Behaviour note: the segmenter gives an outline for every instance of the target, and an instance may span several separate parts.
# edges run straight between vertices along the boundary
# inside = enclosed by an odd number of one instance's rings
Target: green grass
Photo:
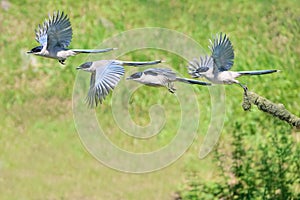
[[[300,4],[297,0],[283,1],[191,1],[132,1],[126,0],[121,2],[105,1],[11,1],[9,10],[0,9],[0,56],[0,86],[0,199],[170,199],[190,171],[198,171],[203,180],[217,179],[218,172],[211,155],[203,160],[198,160],[198,152],[210,119],[210,98],[208,90],[204,88],[195,88],[201,113],[200,114],[201,127],[197,139],[183,157],[170,166],[156,172],[140,175],[123,173],[106,167],[95,159],[86,150],[78,136],[73,119],[72,106],[72,96],[73,86],[77,73],[75,67],[86,61],[87,57],[82,55],[68,59],[64,67],[54,60],[26,55],[26,51],[37,45],[34,39],[34,29],[51,13],[56,10],[64,10],[70,18],[73,29],[73,39],[70,47],[79,48],[96,48],[105,39],[127,30],[146,27],[160,27],[172,29],[188,35],[201,44],[207,52],[210,36],[221,31],[228,34],[234,46],[236,56],[233,70],[244,70],[274,68],[283,72],[262,77],[241,77],[241,82],[246,83],[251,90],[275,102],[282,103],[296,115],[300,115],[299,93],[300,57]],[[142,87],[131,98],[129,106],[132,118],[137,124],[146,125],[150,120],[148,110],[150,106],[157,103],[167,105],[166,114],[168,120],[162,133],[148,140],[137,140],[126,136],[113,124],[110,109],[111,94],[97,110],[98,119],[102,122],[109,138],[118,145],[131,151],[144,152],[158,148],[168,143],[174,136],[180,110],[176,101],[166,89]],[[260,112],[255,108],[246,113],[241,109],[242,89],[237,86],[226,86],[226,118],[220,141],[226,143],[227,135],[234,130],[233,123],[238,122],[246,125],[248,131],[253,133],[250,143],[264,140],[264,136],[256,133],[267,133],[270,126],[276,126],[270,116]],[[176,55],[159,50],[131,52],[117,59],[147,60],[166,58],[169,65],[188,77],[185,67],[186,61]],[[300,133],[294,130],[296,137]]]

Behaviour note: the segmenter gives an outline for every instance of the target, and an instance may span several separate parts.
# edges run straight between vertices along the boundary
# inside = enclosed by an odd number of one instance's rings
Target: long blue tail
[[[71,50],[77,53],[102,53],[114,50],[117,48],[107,48],[105,49],[73,49]]]
[[[163,60],[156,60],[152,61],[117,61],[121,64],[128,66],[140,66],[151,65],[155,65],[163,62],[161,61]]]
[[[242,75],[261,75],[268,74],[280,71],[278,70],[258,70],[256,71],[239,71],[238,73]]]
[[[191,84],[195,84],[209,86],[212,84],[210,83],[204,82],[192,79],[183,78],[177,77],[176,76],[176,80],[182,82]]]

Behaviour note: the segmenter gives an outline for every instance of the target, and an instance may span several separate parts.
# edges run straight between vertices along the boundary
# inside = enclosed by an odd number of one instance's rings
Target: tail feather
[[[158,64],[162,62],[161,60],[157,60],[153,61],[145,61],[141,62],[127,61],[118,61],[122,63],[121,64],[129,66],[139,66],[150,65],[154,65]]]
[[[239,71],[238,73],[241,75],[261,75],[273,73],[280,71],[278,70],[259,70],[255,71]]]
[[[107,48],[105,49],[72,49],[73,52],[78,53],[102,53],[114,50],[117,48]]]
[[[209,86],[211,85],[211,83],[203,82],[197,80],[184,78],[176,77],[176,79],[177,81],[186,83],[191,84],[195,84]]]

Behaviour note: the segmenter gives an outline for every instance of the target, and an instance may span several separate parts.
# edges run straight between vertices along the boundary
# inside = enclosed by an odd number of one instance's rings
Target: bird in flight
[[[190,84],[206,85],[204,86],[212,85],[209,83],[203,82],[196,80],[178,77],[175,72],[168,68],[150,68],[141,72],[137,72],[127,77],[127,80],[133,80],[145,85],[157,87],[166,87],[171,93],[175,93],[176,89],[174,86],[174,82],[179,81],[177,82],[182,82]]]
[[[195,59],[189,62],[188,69],[190,75],[195,78],[203,77],[215,84],[239,84],[243,88],[245,93],[247,93],[247,87],[239,82],[236,78],[246,75],[260,75],[273,73],[279,71],[279,70],[270,69],[270,70],[243,71],[229,71],[233,65],[234,61],[234,52],[232,44],[228,37],[224,33],[224,37],[221,32],[220,35],[216,35],[213,42],[210,39],[211,46],[209,47],[211,51],[211,56],[200,56],[200,59]]]
[[[51,18],[49,15],[49,19],[44,21],[43,25],[38,25],[38,29],[35,30],[35,37],[36,41],[41,45],[33,48],[29,51],[27,53],[49,58],[57,59],[63,65],[67,57],[74,56],[80,53],[101,53],[110,51],[116,48],[96,49],[67,49],[72,39],[72,29],[70,21],[67,15],[62,12],[57,11]]]
[[[101,104],[110,91],[112,91],[118,83],[123,75],[124,75],[125,71],[123,66],[133,66],[137,67],[140,66],[153,65],[158,64],[162,62],[161,60],[150,61],[138,62],[131,61],[109,60],[98,60],[100,61],[88,62],[84,63],[75,69],[85,71],[91,73],[90,86],[86,101],[89,107],[93,107],[98,105],[100,103]]]

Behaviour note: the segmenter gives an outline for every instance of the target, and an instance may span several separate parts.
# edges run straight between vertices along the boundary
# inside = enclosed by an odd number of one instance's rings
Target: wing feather
[[[176,73],[171,70],[172,69],[166,68],[150,68],[144,71],[145,75],[149,75],[156,76],[161,75],[165,76],[171,80],[174,79],[176,79]]]
[[[176,79],[176,73],[171,70],[172,69],[166,68],[148,68],[150,69],[146,69],[143,73],[147,76],[151,76],[153,77],[149,79],[151,83],[160,84],[158,85],[166,86],[171,82],[175,81]]]
[[[219,36],[217,35],[212,43],[211,39],[210,41],[211,45],[210,48],[212,53],[212,57],[214,62],[214,68],[215,68],[219,71],[226,71],[230,69],[233,65],[234,61],[234,52],[233,47],[230,40],[229,39],[226,35],[222,36],[222,32]]]
[[[91,108],[92,107],[97,106],[99,102],[102,103],[103,101],[109,93],[111,91],[115,88],[118,83],[125,72],[123,66],[110,63],[108,65],[102,66],[96,66],[96,70],[93,83],[91,80],[91,83],[90,90],[87,98],[87,102]]]
[[[213,67],[213,59],[209,56],[200,56],[199,60],[195,59],[192,61],[190,61],[188,67],[187,65],[188,71],[188,73],[194,78],[202,77],[202,74],[200,74],[209,70],[209,69]]]
[[[97,105],[96,97],[95,92],[96,94],[96,90],[94,89],[95,81],[95,72],[93,72],[91,76],[90,83],[90,88],[87,96],[86,99],[87,104],[91,107],[96,104]]]
[[[38,25],[38,29],[35,30],[36,36],[36,41],[37,41],[43,46],[47,46],[47,50],[53,48],[57,46],[63,48],[64,48],[68,47],[71,41],[72,37],[72,29],[71,24],[68,17],[62,12],[57,11],[57,12],[53,14],[53,17],[49,16],[49,19],[44,22],[43,25]]]

